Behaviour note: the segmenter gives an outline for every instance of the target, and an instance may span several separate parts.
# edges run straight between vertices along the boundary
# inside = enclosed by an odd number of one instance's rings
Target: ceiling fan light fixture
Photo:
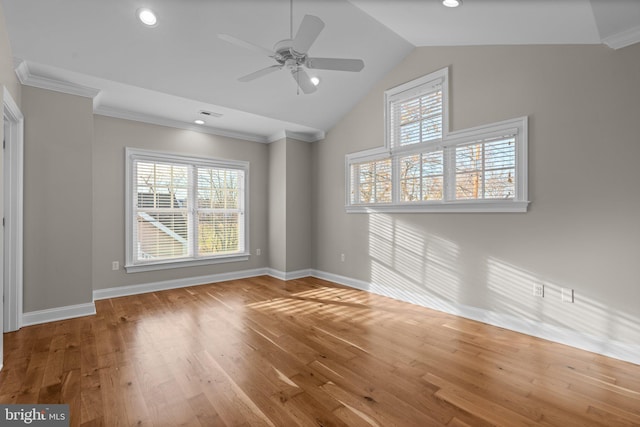
[[[194,123],[198,125],[203,125],[205,124],[204,120],[199,119],[196,119],[195,121],[194,119]]]
[[[320,80],[319,77],[315,76],[314,76],[310,78],[311,83],[315,86],[318,86],[320,84]]]
[[[150,9],[146,8],[140,8],[135,12],[141,22],[145,25],[149,27],[153,27],[157,26],[157,17],[154,12]]]
[[[458,7],[462,5],[462,0],[443,0],[442,3],[443,5],[447,7],[452,8]]]

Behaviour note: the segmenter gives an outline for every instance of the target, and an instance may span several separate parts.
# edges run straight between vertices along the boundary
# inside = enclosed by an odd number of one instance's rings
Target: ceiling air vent
[[[218,118],[223,116],[223,114],[202,110],[198,113],[201,115],[205,116]]]

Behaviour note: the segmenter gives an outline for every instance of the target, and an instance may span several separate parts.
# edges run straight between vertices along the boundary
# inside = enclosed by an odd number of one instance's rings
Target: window
[[[434,200],[442,200],[444,188],[443,183],[443,150],[419,153],[401,157],[399,162],[400,172],[400,186],[401,190],[400,199],[401,202],[408,202]]]
[[[351,175],[355,181],[351,187],[358,189],[352,193],[352,203],[357,204],[382,203],[389,203],[392,201],[391,188],[391,159],[386,159],[369,161],[369,162],[356,163],[351,165],[352,170]]]
[[[127,172],[126,229],[127,242],[126,265],[127,272],[143,271],[222,262],[248,260],[247,245],[247,216],[245,212],[248,176],[248,163],[189,157],[141,150],[126,149]]]
[[[346,155],[348,195],[346,206],[347,212],[525,212],[527,208],[527,117],[519,118],[448,133],[448,69],[443,69],[385,92],[385,144],[383,148]]]
[[[470,144],[455,147],[456,174],[455,178],[456,186],[455,198],[459,200],[470,199],[513,199],[515,192],[514,178],[515,174],[515,136],[508,136],[484,142],[474,142]]]
[[[443,77],[429,76],[430,80],[425,83],[418,82],[416,87],[407,90],[399,89],[393,94],[387,96],[387,107],[391,144],[394,149],[442,139],[444,114],[443,103],[443,95],[444,89],[442,83],[447,80]]]

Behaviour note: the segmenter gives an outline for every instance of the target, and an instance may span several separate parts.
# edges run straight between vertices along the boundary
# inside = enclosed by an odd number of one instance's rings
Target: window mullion
[[[375,204],[376,203],[378,202],[377,190],[378,186],[378,163],[374,162],[371,168],[372,173],[371,178],[371,188],[372,198]]]
[[[246,235],[246,208],[245,201],[244,197],[239,199],[239,206],[238,204],[239,212],[239,222],[238,226],[242,233],[239,233],[239,237],[241,237],[241,241],[239,242],[239,246],[241,247],[243,252],[248,250],[246,243],[247,242]],[[243,172],[242,178],[238,183],[239,193],[238,198],[240,194],[245,194],[246,188],[246,180],[247,178]]]
[[[486,144],[482,142],[481,146],[482,164],[482,195],[481,199],[485,199],[485,195],[486,169],[486,159],[485,152]]]
[[[444,201],[451,201],[455,200],[455,185],[456,177],[455,172],[456,168],[455,157],[455,146],[445,146],[443,149],[443,197]]]
[[[399,142],[400,134],[400,107],[399,103],[395,103],[391,105],[392,112],[392,116],[393,120],[391,126],[390,125],[391,131],[391,143],[389,149],[392,150],[400,146],[400,140]]]
[[[139,233],[137,219],[139,206],[138,201],[138,161],[132,161],[131,164],[130,181],[128,190],[132,191],[126,202],[131,204],[134,207],[126,213],[128,213],[128,221],[130,221],[131,237],[131,243],[127,241],[127,247],[129,251],[129,254],[127,258],[127,262],[135,262],[139,261],[138,253],[139,239]]]
[[[425,200],[424,199],[424,188],[423,183],[425,178],[424,173],[424,156],[424,152],[419,154],[419,168],[420,166],[419,173],[419,201]]]
[[[419,102],[419,114],[418,112],[420,131],[420,136],[419,143],[423,143],[424,141],[424,119],[422,115],[423,103],[423,101],[424,97],[420,97]]]
[[[198,246],[198,237],[197,232],[198,228],[197,201],[197,167],[190,165],[189,167],[188,182],[188,218],[187,222],[188,226],[189,246],[189,256],[197,259],[199,255]]]
[[[356,184],[356,190],[355,199],[358,203],[362,203],[362,197],[361,191],[362,191],[360,178],[361,176],[361,167],[359,164],[355,169],[355,177],[353,178]]]
[[[358,192],[359,194],[359,182],[356,182],[355,177],[359,176],[358,171],[358,165],[353,165],[346,161],[347,168],[346,173],[348,174],[347,185],[347,192],[348,190],[347,199],[347,203],[352,204],[359,203]]]
[[[401,186],[400,179],[400,158],[397,154],[393,154],[391,160],[391,170],[392,174],[391,178],[392,200],[392,204],[398,204],[400,201]]]

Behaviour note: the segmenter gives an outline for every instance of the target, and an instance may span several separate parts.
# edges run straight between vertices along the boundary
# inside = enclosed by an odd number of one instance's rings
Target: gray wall
[[[386,286],[410,300],[426,301],[443,306],[465,306],[634,344],[640,343],[640,294],[638,261],[640,254],[640,190],[640,43],[617,51],[601,46],[515,46],[418,48],[390,73],[322,141],[313,145],[315,214],[313,228],[315,266],[318,270]],[[383,91],[438,69],[450,66],[451,90],[451,131],[525,115],[529,115],[529,213],[520,214],[345,214],[344,158],[346,154],[383,145]],[[575,288],[575,304],[560,303],[560,287]],[[533,282],[546,284],[545,299],[532,297]],[[340,262],[339,254],[346,253],[346,262]]]
[[[269,176],[268,185],[269,189],[268,224],[268,254],[269,267],[279,271],[286,271],[286,175],[286,138],[272,143],[268,145],[269,161]]]
[[[287,138],[269,144],[269,266],[280,272],[291,272],[310,268],[312,264],[311,255],[311,149],[311,144]]]
[[[13,57],[7,31],[3,9],[0,3],[0,83],[8,88],[14,100],[19,107],[21,104],[21,99],[20,84],[14,71]]]
[[[93,127],[92,99],[84,98],[25,86],[22,90],[22,111],[25,117],[24,172],[24,312],[91,302],[92,298],[92,149]]]
[[[311,160],[312,144],[287,138],[286,169],[287,178],[286,183],[286,224],[287,228],[286,241],[287,258],[285,271],[289,272],[311,268],[312,263],[311,256],[311,174]]]
[[[207,134],[96,115],[94,119],[93,186],[93,289],[100,289],[200,276],[266,267],[268,262],[265,256],[255,256],[255,248],[267,248],[268,162],[268,145]],[[191,155],[250,162],[249,238],[252,257],[247,261],[128,274],[122,268],[118,271],[111,271],[111,261],[119,261],[122,267],[124,263],[125,239],[124,231],[125,147],[147,149]]]

